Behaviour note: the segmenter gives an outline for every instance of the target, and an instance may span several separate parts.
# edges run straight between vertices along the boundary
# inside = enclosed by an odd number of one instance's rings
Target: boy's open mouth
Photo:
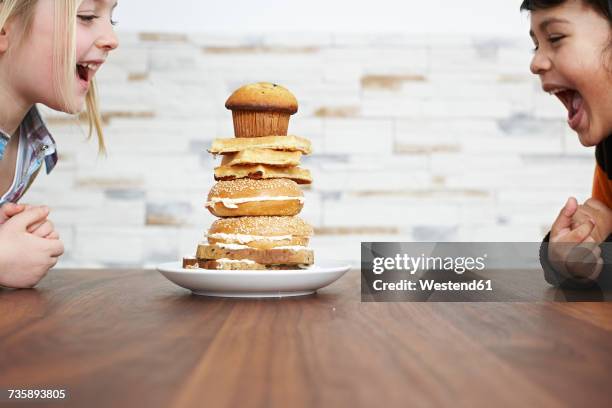
[[[583,106],[584,102],[582,95],[578,91],[567,88],[559,88],[548,91],[558,97],[568,111],[568,123],[571,128],[575,130],[580,123],[584,112]]]

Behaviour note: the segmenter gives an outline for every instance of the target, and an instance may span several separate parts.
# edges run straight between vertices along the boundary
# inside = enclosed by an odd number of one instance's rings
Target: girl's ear
[[[6,29],[2,28],[0,31],[0,54],[6,52],[8,48],[9,43],[8,38],[8,33]]]

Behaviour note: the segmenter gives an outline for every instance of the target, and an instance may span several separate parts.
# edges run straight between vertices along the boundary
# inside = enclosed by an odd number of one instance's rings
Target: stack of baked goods
[[[314,253],[308,246],[313,231],[312,227],[298,216],[304,204],[304,196],[298,184],[310,184],[312,180],[309,170],[299,167],[301,156],[311,154],[311,143],[307,139],[287,134],[290,116],[298,111],[297,100],[285,87],[269,83],[257,83],[241,87],[230,96],[225,106],[232,111],[235,138],[215,139],[209,151],[215,156],[222,155],[221,165],[215,168],[214,176],[217,182],[209,192],[206,206],[209,211],[219,219],[214,222],[207,233],[207,241],[198,244],[195,257],[183,259],[183,267],[213,269],[288,269],[305,268],[314,263]]]

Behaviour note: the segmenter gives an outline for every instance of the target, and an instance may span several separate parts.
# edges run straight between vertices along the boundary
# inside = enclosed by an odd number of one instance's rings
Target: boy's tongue
[[[577,130],[579,126],[584,115],[583,104],[583,99],[580,93],[576,91],[574,91],[570,100],[570,105],[568,111],[568,124],[572,129]]]
[[[583,100],[581,96],[576,90],[573,94],[571,102],[571,108],[569,112],[569,118],[571,119],[578,111],[581,108]]]

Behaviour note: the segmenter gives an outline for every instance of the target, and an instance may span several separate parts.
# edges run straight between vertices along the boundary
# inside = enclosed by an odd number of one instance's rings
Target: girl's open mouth
[[[571,128],[576,131],[580,124],[585,113],[584,108],[584,101],[581,94],[575,90],[565,88],[552,91],[562,102],[568,111],[568,123]]]
[[[96,61],[94,62],[83,62],[77,63],[76,68],[76,74],[78,78],[80,83],[84,88],[88,88],[91,81],[96,72],[100,67],[104,61]]]
[[[89,82],[89,70],[86,66],[79,64],[77,64],[77,74],[78,76],[82,81]]]
[[[76,74],[79,80],[79,83],[81,87],[85,90],[89,89],[89,84],[91,73],[91,72],[86,66],[81,64],[77,64],[76,69]]]

